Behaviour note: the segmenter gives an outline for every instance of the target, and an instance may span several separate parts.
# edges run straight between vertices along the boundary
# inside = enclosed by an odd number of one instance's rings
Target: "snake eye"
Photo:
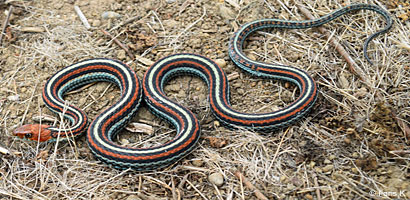
[[[25,133],[25,138],[31,138],[32,137],[32,133],[27,133],[26,135]]]

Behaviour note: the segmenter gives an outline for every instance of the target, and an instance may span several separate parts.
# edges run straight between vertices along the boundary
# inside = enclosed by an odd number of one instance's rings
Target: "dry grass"
[[[3,41],[0,57],[0,117],[0,146],[12,151],[11,155],[2,155],[0,163],[0,197],[6,199],[255,199],[253,192],[234,174],[239,170],[266,198],[346,199],[399,198],[400,191],[404,191],[402,199],[410,197],[409,170],[409,139],[399,122],[409,125],[410,111],[410,20],[404,21],[396,17],[409,11],[409,4],[401,1],[402,9],[392,6],[394,1],[373,0],[364,2],[386,6],[392,15],[395,23],[391,31],[370,43],[369,54],[375,67],[365,61],[361,48],[366,37],[384,26],[383,18],[372,12],[359,12],[345,16],[325,26],[335,40],[341,43],[366,76],[361,80],[349,71],[349,67],[326,38],[315,29],[301,30],[264,30],[251,36],[246,45],[246,53],[254,59],[290,65],[307,70],[318,81],[320,96],[312,112],[303,120],[292,126],[267,135],[241,130],[229,130],[216,124],[206,101],[206,87],[199,79],[183,77],[172,80],[165,89],[170,96],[197,113],[202,125],[203,137],[192,154],[169,168],[153,172],[137,173],[131,170],[117,171],[97,161],[88,149],[84,137],[67,142],[43,144],[21,140],[11,136],[12,130],[22,124],[31,123],[34,116],[53,114],[43,105],[40,94],[43,83],[57,70],[84,58],[105,57],[121,59],[135,69],[140,77],[148,67],[145,63],[176,52],[190,52],[202,54],[214,59],[224,59],[227,63],[225,70],[228,75],[239,71],[239,78],[230,81],[233,107],[250,112],[258,112],[277,109],[294,100],[298,92],[293,86],[280,82],[253,78],[236,68],[228,58],[227,41],[236,26],[252,20],[271,17],[283,19],[304,20],[296,5],[306,5],[316,18],[344,5],[337,0],[315,1],[304,0],[290,1],[224,1],[177,1],[173,3],[158,0],[151,4],[144,2],[108,3],[104,1],[96,1],[80,7],[92,23],[99,19],[102,24],[99,28],[110,30],[112,35],[124,44],[131,45],[129,51],[146,59],[143,63],[133,61],[109,38],[96,29],[86,30],[76,16],[71,3],[10,1],[17,10],[10,23],[15,39]],[[101,110],[115,101],[118,89],[108,84],[97,84],[67,97],[70,102],[83,108],[92,118]],[[170,139],[174,133],[172,128],[143,109],[134,121],[153,121],[154,135],[123,134],[118,139],[119,143],[125,140],[136,146],[154,145]],[[217,187],[208,181],[208,174],[220,172],[225,179],[224,185]],[[100,18],[101,12],[113,9],[122,14],[122,18],[108,21]],[[22,27],[42,27],[45,31],[41,33],[21,33]],[[225,140],[228,145],[218,148],[212,146],[209,141],[216,138]],[[116,26],[135,16],[142,17],[121,26]],[[0,12],[8,7],[0,4]],[[58,125],[61,120],[57,119],[53,122]],[[137,44],[135,50],[131,44]]]

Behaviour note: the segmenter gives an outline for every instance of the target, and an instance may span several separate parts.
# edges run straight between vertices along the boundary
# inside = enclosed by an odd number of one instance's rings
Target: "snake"
[[[148,171],[167,167],[183,158],[193,150],[201,135],[201,127],[199,121],[194,113],[167,96],[163,87],[176,76],[187,75],[197,76],[207,84],[208,90],[210,107],[216,118],[228,127],[264,132],[270,132],[290,125],[305,116],[315,103],[318,93],[316,82],[306,71],[295,67],[261,62],[249,59],[242,50],[244,42],[249,34],[263,28],[307,28],[319,26],[332,20],[350,11],[365,9],[374,11],[382,15],[387,20],[387,27],[369,37],[365,43],[364,53],[367,59],[367,45],[376,36],[385,32],[390,28],[392,23],[388,13],[378,6],[363,4],[355,4],[340,9],[317,19],[304,21],[287,21],[275,19],[266,19],[254,21],[244,25],[234,33],[229,42],[228,54],[235,64],[247,72],[257,77],[282,80],[293,83],[299,89],[299,95],[293,102],[275,111],[263,113],[247,113],[236,110],[230,105],[229,84],[227,76],[222,68],[212,60],[204,56],[190,53],[181,53],[169,55],[158,60],[146,71],[142,80],[138,78],[135,72],[127,65],[119,61],[106,58],[97,58],[84,60],[61,69],[48,79],[43,89],[42,97],[46,106],[55,113],[62,115],[71,122],[69,127],[58,127],[45,124],[26,124],[14,130],[13,134],[21,138],[43,142],[48,142],[58,140],[66,140],[80,135],[85,131],[88,145],[94,155],[100,160],[118,169],[126,169],[131,168],[138,171]],[[120,133],[135,115],[143,99],[151,112],[169,122],[176,130],[176,135],[166,142],[156,146],[139,148],[119,145],[114,140],[115,136]],[[88,84],[101,81],[110,82],[120,87],[121,94],[117,102],[105,109],[90,123],[84,111],[64,100],[64,94]]]

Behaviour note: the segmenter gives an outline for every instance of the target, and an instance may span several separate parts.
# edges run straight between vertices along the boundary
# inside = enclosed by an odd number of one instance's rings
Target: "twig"
[[[317,178],[316,174],[313,174],[313,178],[316,189],[316,193],[317,197],[318,200],[321,200],[320,189],[317,179]]]
[[[188,180],[186,180],[187,183],[197,192],[198,192],[203,199],[208,200],[208,198],[206,198],[206,196],[198,189]]]
[[[77,14],[85,27],[87,28],[85,29],[89,29],[91,28],[90,24],[89,24],[87,19],[81,10],[78,6],[74,6],[74,9]]]
[[[109,30],[110,32],[116,29],[117,29],[122,26],[132,22],[140,18],[140,16],[136,16],[132,17],[123,22],[122,22]]]
[[[0,45],[2,44],[2,40],[3,36],[5,33],[7,26],[9,22],[10,18],[13,8],[13,6],[10,6],[7,16],[3,24],[2,30],[0,34]]]
[[[258,199],[263,200],[268,200],[268,198],[261,193],[259,189],[258,189],[243,175],[240,171],[236,171],[235,174],[235,176],[245,183],[246,187],[248,187],[252,192],[253,190],[253,192]]]
[[[5,155],[11,154],[10,153],[10,151],[5,148],[4,148],[0,146],[0,153],[4,154]]]
[[[108,36],[118,45],[123,49],[125,50],[129,57],[133,60],[135,59],[134,55],[130,52],[128,48],[117,39],[114,37],[108,32],[102,29],[100,29],[104,34]]]
[[[318,30],[327,37],[329,41],[343,57],[345,59],[349,66],[351,72],[355,74],[363,81],[367,83],[369,83],[368,82],[364,73],[361,69],[356,63],[349,55],[347,51],[343,48],[343,46],[338,43],[324,27],[318,27]],[[297,5],[301,12],[309,19],[315,19],[315,18],[308,10],[303,7],[299,5]]]

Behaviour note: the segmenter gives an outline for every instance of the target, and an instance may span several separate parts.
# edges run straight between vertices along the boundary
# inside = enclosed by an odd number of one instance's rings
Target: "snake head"
[[[20,127],[19,127],[13,131],[13,135],[14,135],[20,138],[36,141],[44,142],[49,140],[52,139],[52,131],[48,129],[51,126],[49,125],[32,124],[28,124]]]

